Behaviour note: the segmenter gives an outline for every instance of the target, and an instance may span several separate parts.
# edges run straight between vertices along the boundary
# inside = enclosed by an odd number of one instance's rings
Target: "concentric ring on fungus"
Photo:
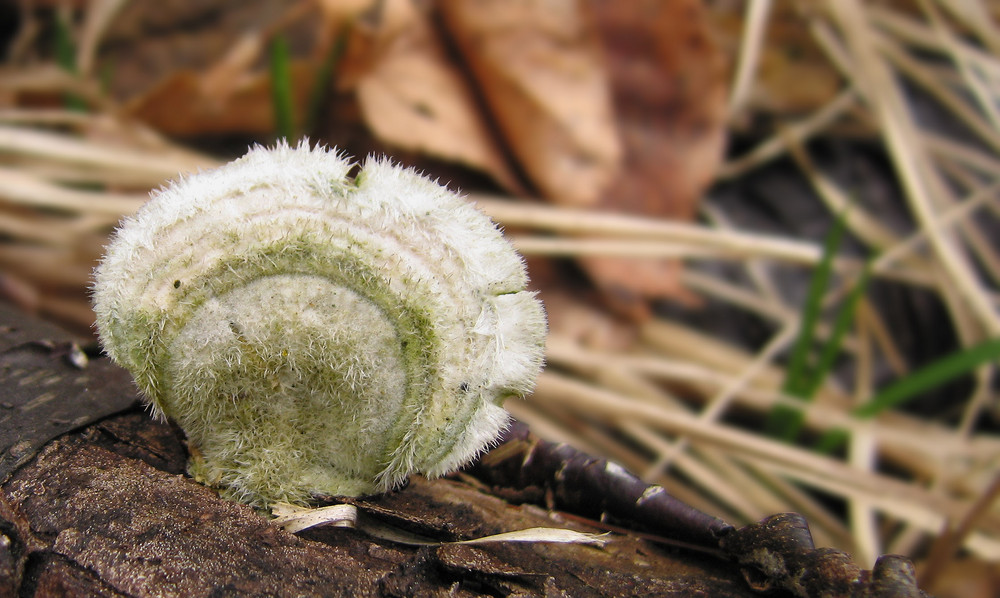
[[[152,200],[119,228],[96,272],[94,300],[99,335],[109,356],[130,371],[155,412],[175,420],[188,435],[192,453],[189,470],[197,479],[220,487],[231,498],[258,505],[305,501],[311,494],[364,495],[393,489],[416,471],[434,477],[460,467],[481,452],[509,421],[501,400],[530,392],[541,366],[545,331],[544,310],[530,291],[521,259],[489,219],[460,197],[409,169],[370,157],[353,180],[346,176],[354,165],[334,151],[302,145],[252,149],[246,156],[218,169],[186,177],[152,194]]]

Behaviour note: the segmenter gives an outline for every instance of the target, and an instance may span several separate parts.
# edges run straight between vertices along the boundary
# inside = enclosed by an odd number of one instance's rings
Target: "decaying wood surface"
[[[69,334],[43,322],[29,319],[11,307],[0,302],[0,416],[0,479],[6,478],[13,470],[29,460],[47,442],[62,434],[127,408],[136,403],[135,393],[129,388],[128,373],[103,359],[92,362]]]
[[[750,596],[734,567],[691,554],[669,553],[630,536],[617,536],[603,549],[578,545],[522,544],[471,546],[408,547],[370,538],[353,530],[336,528],[305,531],[298,537],[279,529],[250,508],[223,500],[182,474],[185,457],[180,438],[172,427],[152,422],[141,412],[118,416],[47,445],[34,461],[17,471],[4,487],[2,506],[6,542],[0,562],[7,564],[2,581],[8,595],[199,596],[219,595],[446,596],[508,595],[541,596],[626,596],[640,594],[672,596]],[[391,523],[441,541],[463,539],[536,526],[563,526],[539,509],[512,506],[459,482],[413,480],[408,488],[377,501],[381,516]]]
[[[689,595],[750,596],[735,566],[695,553],[664,550],[632,536],[614,536],[603,549],[584,545],[524,544],[404,546],[341,528],[307,530],[298,536],[285,532],[248,507],[229,502],[184,475],[186,452],[181,432],[168,424],[152,421],[135,403],[135,390],[129,378],[101,358],[84,359],[68,335],[10,310],[0,310],[0,404],[7,413],[0,423],[6,479],[0,499],[0,596],[207,596],[211,595],[298,596],[572,596]],[[416,477],[405,490],[368,502],[367,512],[395,526],[443,542],[538,526],[567,527],[538,507],[513,506],[466,483],[452,480],[426,481]]]
[[[790,514],[738,530],[706,516],[706,533],[687,535],[689,543],[708,544],[737,562],[691,550],[664,547],[627,532],[610,535],[605,546],[534,543],[460,545],[449,542],[534,527],[569,527],[586,531],[600,531],[537,506],[500,499],[500,485],[521,486],[521,499],[540,489],[542,496],[561,496],[558,508],[574,507],[565,497],[585,496],[589,482],[606,493],[624,492],[650,495],[623,469],[614,481],[589,473],[608,468],[608,463],[535,439],[518,427],[492,460],[453,479],[427,481],[416,476],[405,489],[384,496],[355,501],[363,516],[439,543],[427,546],[411,546],[369,536],[359,530],[329,527],[289,534],[249,507],[227,501],[185,475],[186,450],[182,433],[170,424],[152,421],[137,403],[132,381],[100,357],[88,359],[64,332],[0,308],[0,437],[4,450],[0,463],[5,481],[0,492],[0,598],[7,596],[632,596],[689,596],[744,597],[775,586],[794,590],[804,570],[814,571],[808,590],[829,589],[842,596],[919,596],[908,563],[888,559],[872,576],[852,565],[844,554],[814,549],[803,521]],[[616,507],[622,496],[593,496],[592,504],[617,511],[616,520],[635,526],[630,516],[659,517]],[[762,555],[780,570],[764,570],[753,559]],[[662,536],[664,526],[645,522]],[[503,480],[510,473],[522,479]]]

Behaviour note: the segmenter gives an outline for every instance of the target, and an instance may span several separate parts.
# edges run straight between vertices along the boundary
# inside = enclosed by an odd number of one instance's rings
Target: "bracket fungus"
[[[491,443],[510,420],[501,401],[530,391],[541,367],[546,326],[542,305],[529,290],[523,261],[488,218],[457,195],[416,172],[370,157],[351,180],[352,163],[335,151],[302,144],[253,149],[243,157],[217,169],[184,177],[155,193],[137,214],[121,223],[96,271],[93,295],[99,338],[112,359],[130,371],[154,413],[174,419],[187,434],[191,450],[190,473],[236,500],[260,506],[281,502],[302,503],[312,494],[363,495],[395,489],[413,472],[437,477],[464,465]]]

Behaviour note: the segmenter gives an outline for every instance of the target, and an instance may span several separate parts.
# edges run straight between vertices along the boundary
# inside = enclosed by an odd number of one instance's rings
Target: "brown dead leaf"
[[[606,310],[600,293],[580,277],[577,271],[565,263],[537,256],[527,256],[526,261],[531,277],[530,286],[545,306],[549,331],[549,342],[556,338],[580,346],[610,351],[622,351],[634,346],[637,339],[638,331],[633,322],[617,317]]]
[[[149,91],[133,99],[128,105],[128,112],[168,134],[181,136],[232,132],[262,134],[271,134],[275,127],[270,72],[258,65],[274,35],[317,11],[310,3],[300,1],[287,6],[267,25],[251,29],[235,39],[225,54],[204,70],[177,69],[171,72]],[[289,67],[294,105],[293,116],[299,119],[304,118],[308,99],[316,80],[318,60],[291,60]]]
[[[200,86],[200,94],[219,104],[229,103],[231,97],[256,78],[253,73],[253,66],[263,53],[266,41],[261,33],[250,33],[242,36],[237,40],[223,58],[206,71],[201,77]]]
[[[608,60],[617,115],[625,152],[624,169],[597,204],[609,210],[659,218],[689,220],[694,214],[698,201],[721,162],[725,140],[727,70],[721,53],[711,39],[701,0],[636,0],[629,2],[590,1],[589,5],[603,41]],[[631,260],[608,258],[586,258],[583,265],[601,287],[628,311],[640,310],[635,304],[645,297],[670,297],[691,301],[678,282],[679,264],[665,260]]]
[[[614,123],[607,79],[600,56],[599,45],[577,1],[545,2],[534,0],[488,0],[482,1],[444,0],[439,3],[448,31],[456,40],[464,59],[468,62],[501,130],[523,169],[546,198],[565,204],[588,205],[595,203],[614,177],[620,165],[621,149]]]
[[[614,317],[605,310],[600,309],[599,305],[583,300],[578,296],[558,289],[553,289],[541,294],[549,319],[550,343],[557,339],[561,342],[571,343],[571,345],[611,351],[623,351],[635,346],[638,330],[628,322]]]
[[[418,11],[409,0],[394,0],[384,4],[375,25],[359,21],[344,62],[345,82],[356,79],[357,97],[363,118],[377,138],[388,144],[456,162],[487,173],[508,190],[519,192],[521,188],[484,121],[472,92],[459,69],[449,58],[441,41],[434,32],[427,15]]]
[[[926,590],[941,598],[995,598],[1000,587],[1000,571],[995,562],[986,562],[970,557],[956,559],[949,563],[940,576]]]
[[[206,74],[187,70],[172,73],[151,90],[127,104],[127,112],[163,133],[173,136],[189,136],[238,132],[263,135],[271,135],[275,128],[270,76],[267,72],[248,74],[237,82],[227,82],[229,92],[221,96],[215,92],[216,85],[206,85]],[[315,70],[314,64],[303,61],[293,61],[290,66],[296,117],[304,114]]]

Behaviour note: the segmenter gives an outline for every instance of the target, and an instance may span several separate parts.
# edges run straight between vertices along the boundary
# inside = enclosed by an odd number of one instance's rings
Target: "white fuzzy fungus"
[[[235,499],[257,505],[305,501],[311,494],[362,495],[393,489],[415,471],[436,477],[462,466],[484,449],[509,421],[502,400],[529,392],[542,365],[545,319],[541,305],[525,287],[527,280],[522,260],[488,218],[454,193],[415,172],[379,159],[368,159],[354,180],[347,176],[353,165],[337,152],[303,145],[256,148],[227,166],[183,178],[156,193],[137,215],[122,223],[97,270],[94,299],[99,334],[107,354],[130,371],[155,412],[175,420],[186,431],[192,451],[190,473]]]

